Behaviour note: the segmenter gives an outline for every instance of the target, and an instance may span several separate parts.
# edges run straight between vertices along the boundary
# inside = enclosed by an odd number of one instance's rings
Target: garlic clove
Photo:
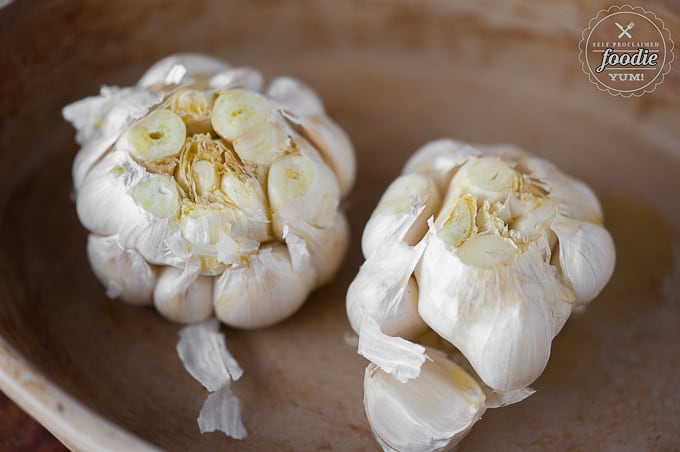
[[[302,140],[298,140],[299,154],[288,155],[274,162],[269,170],[268,181],[268,193],[272,214],[272,224],[274,232],[277,237],[282,237],[283,226],[287,224],[286,218],[290,221],[293,217],[296,223],[302,221],[319,228],[326,228],[333,227],[336,221],[336,214],[339,205],[340,193],[337,181],[330,169],[323,161],[316,151]]]
[[[558,237],[559,245],[559,266],[565,279],[571,284],[576,295],[576,309],[593,300],[602,290],[612,276],[616,260],[616,254],[613,240],[608,231],[599,225],[570,219],[560,216],[552,225],[552,229]]]
[[[405,174],[396,179],[386,190],[366,225],[363,232],[361,245],[363,253],[367,258],[375,254],[379,248],[392,245],[396,241],[404,241],[410,245],[415,245],[424,235],[427,230],[427,219],[438,211],[441,199],[434,183],[429,177],[418,174]]]
[[[346,255],[349,244],[349,225],[344,213],[337,211],[333,225],[325,228],[319,228],[297,220],[293,216],[285,218],[281,216],[284,229],[289,229],[304,242],[313,268],[316,275],[315,288],[331,281],[339,270]],[[285,232],[282,237],[288,243]]]
[[[169,83],[168,76],[178,67],[182,67],[186,75],[178,80],[171,80],[175,83],[191,83],[204,78],[213,73],[228,69],[229,65],[218,59],[195,53],[181,53],[168,56],[158,61],[145,72],[136,85],[142,88],[149,88],[155,85],[164,85]]]
[[[270,118],[272,114],[272,108],[268,100],[260,94],[255,92],[241,89],[231,89],[221,93],[213,105],[213,112],[211,120],[214,130],[221,136],[230,141],[247,134],[267,122]]]
[[[212,303],[213,277],[200,275],[201,263],[198,259],[190,260],[184,271],[173,267],[164,267],[160,272],[153,294],[153,303],[157,310],[164,316],[173,321],[181,323],[193,323],[207,320],[212,314]]]
[[[227,173],[222,176],[221,183],[221,191],[228,197],[231,202],[249,217],[262,217],[266,222],[266,212],[268,211],[267,200],[263,189],[260,183],[255,178],[247,176],[243,177],[232,173]]]
[[[409,158],[404,167],[403,174],[418,173],[427,176],[433,180],[441,194],[446,193],[449,184],[455,172],[461,166],[469,159],[477,156],[481,153],[476,148],[467,144],[448,139],[439,139],[428,143],[415,152],[413,156]]]
[[[513,391],[529,385],[541,374],[549,358],[551,341],[560,330],[570,315],[574,296],[572,291],[562,283],[555,268],[546,263],[538,248],[533,244],[504,265],[478,266],[463,261],[436,233],[428,235],[426,250],[415,273],[419,288],[418,310],[423,320],[434,330],[461,351],[484,382],[494,390]],[[446,278],[441,277],[441,268],[446,269]]]
[[[211,130],[211,124],[210,120],[213,101],[213,96],[210,92],[194,89],[179,89],[172,94],[165,100],[164,105],[171,111],[181,118],[186,125],[186,135],[189,136],[198,133],[209,133]]]
[[[158,109],[149,114],[130,129],[126,136],[127,144],[129,151],[134,158],[143,161],[174,157],[183,149],[186,138],[186,127],[184,121],[176,114],[169,110],[163,109]]]
[[[130,196],[139,206],[152,215],[157,218],[163,219],[175,217],[178,213],[180,205],[179,193],[174,179],[166,175],[160,175],[150,174],[144,178],[131,189]]]
[[[347,134],[335,123],[330,118],[323,116],[297,118],[290,114],[284,114],[284,116],[299,127],[304,138],[319,150],[337,177],[341,190],[342,197],[346,196],[354,185],[356,177],[356,160],[353,146]]]
[[[273,79],[270,84],[267,90],[267,95],[280,105],[284,109],[294,113],[302,117],[319,116],[325,115],[325,110],[323,104],[314,91],[305,84],[293,78],[282,76]]]
[[[418,314],[418,287],[412,274],[423,252],[423,246],[409,247],[403,242],[383,249],[378,253],[368,258],[348,288],[346,299],[347,314],[352,327],[358,335],[364,319],[369,316],[374,319],[385,334],[409,338],[413,338],[427,329],[427,326]]]
[[[214,289],[214,307],[216,316],[224,323],[233,327],[249,329],[270,326],[288,317],[301,307],[313,286],[315,274],[311,268],[306,265],[307,270],[303,271],[293,268],[290,254],[285,245],[273,244],[264,247],[243,264],[229,269],[216,279]]]
[[[76,202],[77,213],[80,221],[87,229],[98,235],[112,235],[117,234],[125,236],[129,230],[148,223],[143,211],[128,194],[128,186],[137,182],[143,177],[143,173],[127,163],[125,155],[113,153],[108,155],[93,168],[84,180],[78,191]]]
[[[261,91],[264,83],[263,77],[260,72],[254,69],[245,67],[241,67],[237,68],[233,68],[221,71],[212,76],[209,81],[210,87],[214,88],[225,89],[240,88],[255,91]]]
[[[284,154],[286,150],[287,135],[281,126],[270,121],[267,121],[234,139],[233,144],[234,149],[238,155],[243,161],[254,163],[258,165],[268,165]]]
[[[602,224],[603,214],[598,198],[586,184],[569,176],[561,171],[552,163],[540,158],[529,157],[522,160],[520,164],[535,178],[547,184],[551,199],[558,201],[561,213],[566,217],[597,224]]]
[[[87,253],[92,269],[99,280],[107,289],[107,297],[112,298],[119,298],[128,303],[136,305],[146,305],[151,303],[151,294],[156,283],[156,272],[136,250],[123,248],[117,236],[103,237],[89,234],[87,245]]]
[[[418,377],[403,383],[374,364],[369,364],[366,370],[364,380],[364,403],[369,423],[376,438],[385,451],[396,451],[423,452],[448,450],[456,445],[480,418],[486,409],[484,392],[472,377],[440,353],[429,349],[428,354],[429,359],[424,364]]]

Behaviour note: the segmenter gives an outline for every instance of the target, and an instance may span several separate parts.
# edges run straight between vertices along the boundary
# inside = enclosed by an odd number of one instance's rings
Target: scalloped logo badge
[[[673,57],[673,43],[670,32],[664,25],[663,21],[652,12],[628,5],[610,7],[608,10],[603,10],[590,20],[588,27],[583,32],[579,47],[579,58],[583,70],[600,90],[625,97],[638,96],[654,91],[670,70]]]

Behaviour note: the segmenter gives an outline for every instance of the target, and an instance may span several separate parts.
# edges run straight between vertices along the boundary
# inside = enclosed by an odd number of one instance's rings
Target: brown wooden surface
[[[59,441],[37,422],[7,397],[4,393],[0,392],[0,451],[41,451],[48,452],[65,451],[67,450]]]

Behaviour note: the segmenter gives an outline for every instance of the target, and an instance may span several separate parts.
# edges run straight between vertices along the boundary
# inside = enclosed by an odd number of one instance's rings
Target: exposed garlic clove
[[[229,65],[218,59],[195,53],[181,53],[168,56],[160,60],[148,69],[140,79],[137,84],[138,87],[145,88],[153,87],[155,85],[163,85],[168,84],[168,76],[176,67],[182,67],[187,75],[178,80],[174,80],[175,83],[189,83],[206,78],[210,74],[228,69]]]
[[[559,265],[563,275],[572,286],[576,294],[576,308],[588,303],[594,299],[603,289],[613,274],[616,258],[614,243],[608,231],[599,225],[560,217],[552,226],[552,229],[558,237],[559,245]]]
[[[434,182],[426,176],[418,174],[405,174],[396,179],[385,191],[364,229],[361,242],[363,254],[368,258],[377,252],[379,248],[393,245],[395,241],[403,241],[410,245],[415,245],[424,235],[427,230],[427,219],[437,212],[441,201]]]
[[[232,141],[246,134],[264,124],[269,120],[272,114],[272,110],[271,106],[264,96],[258,93],[241,89],[230,89],[220,94],[213,105],[212,124],[214,129],[219,135],[228,140]]]
[[[268,192],[270,204],[272,211],[272,226],[277,237],[282,237],[283,226],[287,224],[283,215],[287,218],[299,216],[299,220],[319,228],[328,228],[334,226],[340,198],[339,186],[332,172],[315,151],[304,144],[302,140],[297,141],[302,153],[285,156],[273,163],[269,171],[268,180]]]
[[[417,151],[407,162],[404,167],[403,174],[418,173],[427,176],[433,180],[441,194],[446,193],[448,186],[455,171],[469,159],[477,156],[481,153],[476,148],[467,144],[448,139],[439,139],[426,144]]]
[[[175,182],[171,177],[164,175],[148,175],[133,187],[131,191],[131,197],[138,205],[155,217],[163,219],[175,217],[179,210],[180,204],[179,196]]]
[[[241,135],[234,139],[233,144],[234,149],[241,159],[246,162],[251,162],[260,165],[268,165],[283,155],[286,149],[286,144],[287,136],[282,127],[272,122],[267,121]]]
[[[159,159],[176,156],[184,146],[186,135],[186,127],[184,121],[178,115],[168,110],[160,109],[154,111],[144,118],[131,128],[126,137],[130,152],[133,157],[142,161]]]
[[[238,176],[232,173],[227,173],[222,176],[221,183],[221,191],[228,197],[231,202],[248,216],[253,218],[263,215],[265,219],[268,210],[267,203],[267,198],[261,185],[256,179],[248,176]]]
[[[201,267],[200,261],[194,260],[198,264],[188,265],[184,271],[173,267],[164,267],[160,272],[153,294],[153,301],[156,308],[160,313],[170,320],[181,323],[194,323],[208,319],[212,314],[212,303],[213,277],[200,275]]]
[[[418,377],[403,383],[374,364],[369,364],[366,370],[364,380],[364,403],[369,423],[376,438],[385,451],[404,451],[423,452],[448,450],[457,444],[480,418],[486,409],[484,392],[472,377],[442,354],[430,349],[428,353],[430,360],[426,361]]]
[[[267,95],[279,104],[285,109],[302,117],[317,116],[325,115],[323,104],[315,92],[306,85],[297,80],[290,77],[281,76],[272,80],[267,90]]]
[[[164,103],[166,107],[180,117],[186,126],[186,132],[187,136],[199,133],[207,133],[211,131],[211,123],[210,119],[211,115],[213,100],[212,94],[206,91],[191,89],[180,89],[168,97]]]
[[[284,245],[274,244],[263,248],[242,265],[228,269],[216,280],[214,290],[214,307],[216,316],[224,323],[234,327],[250,329],[270,326],[288,317],[300,308],[313,286],[315,276],[313,271],[296,271],[292,266],[290,253]]]
[[[156,283],[156,272],[135,249],[125,249],[120,243],[117,236],[102,237],[90,234],[88,238],[87,252],[91,267],[99,280],[107,289],[107,297],[112,298],[119,298],[128,303],[136,305],[146,305],[151,303],[151,294]]]

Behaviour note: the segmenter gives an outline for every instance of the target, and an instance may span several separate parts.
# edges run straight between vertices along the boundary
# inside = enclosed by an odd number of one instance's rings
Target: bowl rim
[[[69,395],[38,369],[29,363],[7,340],[0,336],[0,389],[12,400],[43,426],[70,450],[119,450],[156,451],[160,449],[96,413],[75,398]]]

